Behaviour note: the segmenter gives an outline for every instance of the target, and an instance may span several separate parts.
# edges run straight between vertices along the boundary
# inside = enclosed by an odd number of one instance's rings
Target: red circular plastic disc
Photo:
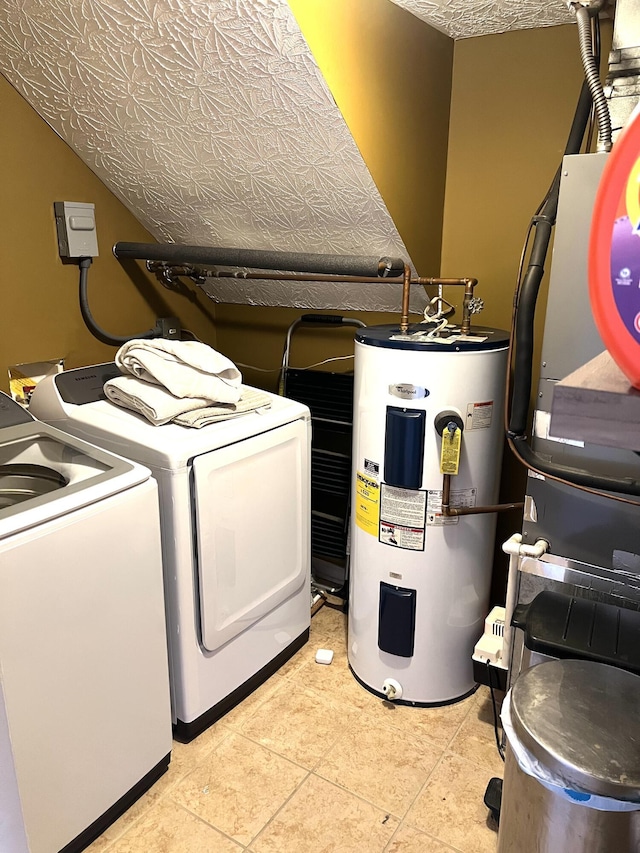
[[[596,196],[591,227],[588,264],[590,301],[595,321],[607,350],[634,387],[640,388],[640,113],[636,113],[618,138],[606,163]]]

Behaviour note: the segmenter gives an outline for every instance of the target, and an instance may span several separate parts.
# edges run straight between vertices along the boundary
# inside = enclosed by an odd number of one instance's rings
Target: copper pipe
[[[408,331],[409,323],[409,307],[410,297],[411,271],[408,265],[405,264],[403,281],[402,302],[400,329],[401,333],[405,333]]]
[[[450,496],[451,474],[443,474],[442,499],[442,512],[445,517],[449,517],[451,515],[450,500]]]
[[[471,312],[470,310],[471,300],[473,296],[473,292],[476,282],[472,283],[471,279],[465,284],[465,288],[463,302],[463,317],[461,327],[461,333],[464,335],[468,335],[470,330],[471,320]]]
[[[402,280],[398,277],[390,278],[355,276],[336,276],[314,273],[255,272],[232,270],[203,270],[197,271],[206,277],[217,278],[254,279],[262,280],[291,281],[310,281],[346,283],[398,283]]]
[[[454,517],[499,512],[518,509],[523,509],[525,503],[519,502],[491,505],[487,505],[476,507],[450,507],[451,475],[447,474],[443,474],[442,495],[442,515],[445,517]]]
[[[330,275],[318,273],[264,271],[252,271],[233,269],[209,269],[202,267],[190,267],[169,264],[165,262],[153,262],[154,266],[148,268],[157,275],[171,273],[176,276],[211,278],[231,278],[248,280],[302,281],[336,283],[400,283],[400,277],[376,277],[341,275]],[[468,334],[471,320],[470,303],[477,280],[472,278],[411,277],[410,267],[405,263],[402,279],[403,288],[400,327],[401,333],[406,333],[409,326],[410,285],[414,284],[429,285],[464,286],[463,315],[461,330],[462,334]]]
[[[435,285],[453,285],[464,286],[463,317],[461,328],[462,334],[468,334],[470,327],[470,313],[469,306],[477,280],[472,278],[412,278],[410,268],[406,263],[404,269],[400,329],[401,333],[406,333],[409,327],[410,293],[410,284]],[[208,270],[203,272],[207,277],[296,281],[311,281],[369,283],[392,283],[399,282],[399,278],[375,278],[355,276],[330,276],[321,274],[307,273],[253,272],[233,270]]]
[[[477,279],[469,278],[441,278],[433,277],[429,278],[419,277],[413,282],[423,285],[465,286],[469,283],[473,289],[478,283]]]
[[[471,301],[475,287],[478,283],[477,279],[471,278],[424,278],[420,277],[417,282],[424,286],[431,285],[464,286],[465,289],[463,303],[463,316],[461,326],[461,334],[466,335],[470,332],[471,318],[471,313],[470,309]]]
[[[513,503],[491,505],[486,505],[478,507],[449,507],[447,512],[442,514],[448,517],[454,517],[470,515],[501,512],[511,510],[519,510],[524,508],[524,502],[515,502]]]
[[[321,274],[305,273],[251,272],[226,270],[208,270],[204,272],[207,277],[220,278],[255,279],[295,281],[315,281],[338,282],[371,283],[391,283],[398,282],[400,278],[375,278],[352,276],[329,276]],[[402,307],[400,326],[401,332],[406,333],[409,326],[410,285],[418,281],[412,280],[410,267],[405,263],[403,276]]]

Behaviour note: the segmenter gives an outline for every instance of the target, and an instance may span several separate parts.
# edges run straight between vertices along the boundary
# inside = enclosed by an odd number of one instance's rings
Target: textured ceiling
[[[328,253],[407,256],[406,249],[285,0],[4,0],[0,5],[0,70],[33,107],[159,240],[193,244]],[[393,0],[398,4],[454,38],[563,22],[571,19],[561,0],[485,0]],[[207,285],[210,295],[218,301],[323,308],[399,310],[400,296],[398,285],[278,285],[226,280]],[[418,311],[424,306],[424,296],[417,292],[411,306]]]
[[[0,5],[0,70],[52,127],[159,240],[208,246],[408,257],[406,249],[285,0],[99,0],[4,0]],[[279,285],[225,280],[208,285],[211,297],[220,301],[322,308],[400,310],[401,288],[397,285]],[[424,306],[424,296],[416,293],[417,310]],[[100,210],[95,211],[99,237]]]
[[[568,23],[575,19],[563,0],[391,0],[397,5],[412,13],[429,24],[455,39],[499,33],[511,30],[534,28]]]

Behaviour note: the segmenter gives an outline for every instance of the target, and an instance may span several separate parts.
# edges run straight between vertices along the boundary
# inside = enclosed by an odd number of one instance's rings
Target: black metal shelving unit
[[[365,326],[360,321],[329,315],[303,315],[289,327],[282,366],[281,389],[283,394],[308,406],[311,412],[312,428],[311,473],[311,562],[312,582],[317,588],[346,600],[348,593],[349,529],[352,465],[353,388],[354,384],[353,372],[343,373],[309,369],[290,368],[288,362],[292,334],[299,325],[344,325]]]

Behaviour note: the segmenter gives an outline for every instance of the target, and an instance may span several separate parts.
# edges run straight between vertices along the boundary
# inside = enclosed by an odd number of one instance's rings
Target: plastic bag
[[[558,774],[552,772],[537,759],[520,741],[513,727],[510,711],[511,690],[504,699],[501,712],[501,722],[509,744],[521,770],[536,780],[552,793],[575,804],[583,805],[596,810],[609,812],[634,811],[640,810],[640,802],[625,801],[596,795],[584,790],[576,790],[567,786],[567,781]]]

